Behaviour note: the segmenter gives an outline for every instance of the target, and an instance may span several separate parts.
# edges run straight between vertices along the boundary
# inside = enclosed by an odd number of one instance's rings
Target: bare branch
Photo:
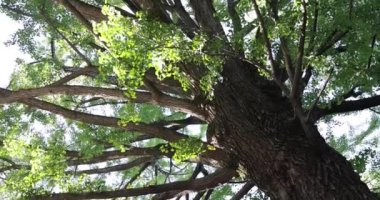
[[[300,33],[299,44],[298,48],[297,57],[295,68],[294,76],[293,78],[292,93],[291,97],[294,99],[299,99],[300,97],[300,91],[302,76],[303,61],[304,53],[304,49],[306,33],[307,21],[307,6],[305,1],[302,1],[302,9],[303,7],[302,16],[302,21]]]
[[[47,102],[35,99],[30,99],[24,98],[17,100],[22,103],[36,108],[54,113],[62,116],[66,118],[91,124],[117,128],[129,131],[135,131],[148,134],[153,136],[159,138],[169,141],[174,141],[187,137],[179,133],[166,128],[154,126],[148,124],[142,123],[137,124],[133,123],[126,123],[122,125],[119,123],[121,119],[117,118],[95,115],[75,111]],[[9,95],[10,92],[4,89],[1,89],[0,93],[4,94],[4,93]]]
[[[66,155],[70,158],[66,161],[69,166],[85,164],[90,164],[108,161],[115,160],[132,156],[136,156],[155,157],[164,156],[171,157],[173,153],[163,153],[160,149],[161,145],[157,145],[159,146],[143,148],[134,147],[129,149],[124,152],[118,151],[120,150],[110,151],[105,151],[100,155],[93,157],[89,159],[83,159],[78,151],[66,151]]]
[[[127,163],[101,168],[85,170],[77,171],[70,171],[65,173],[74,174],[98,174],[114,172],[119,171],[124,171],[148,162],[152,161],[153,158],[151,157],[141,157]]]
[[[124,186],[123,188],[126,188],[134,182],[145,170],[145,169],[151,165],[151,162],[146,162],[139,170],[137,174],[136,174],[132,177],[131,178]]]
[[[207,188],[212,188],[226,182],[236,175],[236,171],[231,169],[221,169],[210,175],[209,176],[193,180],[181,181],[159,185],[154,185],[146,187],[141,188],[125,189],[113,191],[93,192],[71,193],[54,193],[48,196],[48,195],[35,196],[33,199],[44,200],[60,200],[69,199],[73,200],[84,199],[105,199],[121,197],[128,197],[145,195],[150,194],[155,194],[164,192],[172,190],[192,190],[196,191],[203,190]]]
[[[191,101],[177,98],[162,94],[158,99],[154,100],[151,93],[145,92],[136,92],[136,98],[127,98],[125,95],[125,91],[121,90],[108,88],[104,88],[81,86],[76,86],[65,85],[61,86],[49,86],[40,88],[21,90],[13,92],[0,88],[0,90],[3,94],[0,100],[0,104],[5,104],[14,102],[22,99],[55,94],[78,95],[88,95],[97,96],[110,99],[121,100],[129,100],[135,103],[149,103],[156,104],[161,106],[170,107],[182,112],[189,113],[203,120],[207,119],[206,118],[206,113],[201,109],[194,105]]]

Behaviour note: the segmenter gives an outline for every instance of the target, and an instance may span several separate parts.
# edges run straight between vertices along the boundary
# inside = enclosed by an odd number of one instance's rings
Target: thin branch
[[[303,61],[306,32],[307,22],[307,6],[305,1],[302,1],[302,9],[303,7],[302,16],[303,14],[300,34],[299,43],[297,55],[297,61],[295,67],[294,77],[293,78],[292,93],[291,97],[294,99],[299,99],[300,97],[300,91],[302,76]]]
[[[243,38],[241,34],[242,26],[241,22],[240,17],[236,10],[236,7],[240,0],[227,0],[227,9],[228,13],[230,16],[232,21],[233,29],[234,36],[232,37],[237,37],[238,42],[237,44],[241,43],[240,44],[238,47],[239,52],[241,50],[242,50],[243,47],[242,46],[243,43],[240,41],[238,40],[243,40]]]
[[[196,191],[203,190],[207,188],[212,188],[226,182],[236,175],[236,171],[229,169],[221,169],[210,175],[206,177],[193,180],[181,181],[159,185],[152,185],[147,187],[139,188],[117,190],[113,191],[93,192],[71,193],[54,193],[50,195],[38,195],[32,198],[34,199],[43,200],[60,200],[69,199],[73,200],[84,199],[102,199],[122,197],[142,196],[143,195],[160,193],[172,190],[192,190]]]
[[[318,94],[318,95],[314,102],[310,108],[307,115],[306,120],[307,121],[309,121],[310,117],[312,114],[312,113],[316,107],[320,99],[320,98],[327,86],[327,85],[331,78],[332,77],[333,69],[331,69],[329,74],[322,87]]]
[[[271,42],[268,36],[268,33],[265,24],[264,19],[261,13],[256,0],[252,0],[253,6],[261,27],[265,44],[267,50],[268,58],[270,62],[272,69],[272,73],[273,77],[279,85],[280,82],[278,77],[279,71],[278,66],[277,66],[273,57],[272,47],[271,46]]]
[[[110,151],[105,151],[100,155],[93,157],[89,159],[83,159],[80,153],[81,152],[73,151],[66,151],[66,155],[70,158],[66,161],[69,166],[86,164],[90,164],[109,161],[114,160],[116,160],[133,156],[142,156],[155,157],[164,156],[171,157],[173,153],[165,153],[160,150],[161,145],[158,145],[154,147],[150,147],[142,148],[134,147],[129,149],[124,152],[118,151],[120,150]]]
[[[151,162],[146,162],[133,177],[122,187],[124,188],[128,188],[128,186],[132,184],[145,170],[145,169],[151,165]]]
[[[318,0],[315,1],[313,17],[313,22],[312,29],[310,33],[310,39],[309,46],[307,51],[307,55],[308,54],[313,51],[315,42],[315,37],[317,33],[318,29],[318,25],[319,11],[319,4]]]
[[[90,66],[86,66],[88,67],[80,68],[79,70],[75,71],[68,75],[56,81],[49,85],[50,86],[59,86],[65,84],[70,81],[80,76],[85,75],[90,72],[91,72],[98,69],[94,68],[96,67]]]
[[[251,189],[251,188],[255,186],[255,184],[253,182],[249,181],[229,200],[239,200],[243,198]]]
[[[377,34],[374,34],[374,36],[372,38],[371,47],[373,51],[376,42]],[[368,59],[367,68],[368,70],[371,66],[372,58],[373,58],[373,54],[372,52]]]
[[[127,163],[101,168],[85,170],[77,171],[70,171],[65,173],[72,174],[100,174],[113,172],[120,171],[124,171],[140,165],[150,161],[152,161],[152,157],[141,157]]]
[[[45,20],[47,24],[55,30],[69,46],[75,51],[78,55],[88,66],[92,66],[92,64],[90,60],[72,43],[55,25],[54,24],[45,14],[44,11],[41,11],[41,14]]]
[[[369,110],[377,114],[380,114],[380,111],[378,111],[372,108],[369,108]]]
[[[157,195],[152,198],[152,200],[162,200],[174,198],[174,197],[179,196],[177,199],[180,198],[180,195],[183,195],[184,190],[172,190],[174,191],[165,192]],[[201,163],[198,163],[193,172],[189,180],[194,180],[202,170],[203,166]]]

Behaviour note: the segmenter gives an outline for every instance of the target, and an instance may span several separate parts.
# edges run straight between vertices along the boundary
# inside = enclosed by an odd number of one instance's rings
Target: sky
[[[21,27],[21,25],[10,19],[6,16],[4,14],[0,13],[0,24],[2,28],[1,27],[0,34],[0,61],[1,59],[0,66],[0,87],[5,88],[3,87],[7,87],[9,83],[9,79],[12,73],[16,66],[15,61],[17,57],[23,57],[22,53],[19,51],[17,46],[8,46],[4,45],[4,42],[9,41],[7,40],[11,39],[11,34],[13,34],[17,29]]]

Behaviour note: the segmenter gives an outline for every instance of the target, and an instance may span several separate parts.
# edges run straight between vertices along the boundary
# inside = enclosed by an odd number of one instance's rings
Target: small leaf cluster
[[[168,144],[162,146],[160,149],[163,153],[167,153],[174,152],[173,159],[177,162],[181,162],[187,160],[196,158],[198,155],[206,151],[203,147],[203,145],[202,141],[196,138],[195,138],[189,137],[191,138],[182,139],[175,142],[172,142]]]

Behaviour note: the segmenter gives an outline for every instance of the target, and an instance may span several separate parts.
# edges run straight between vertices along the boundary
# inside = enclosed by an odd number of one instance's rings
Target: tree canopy
[[[112,199],[132,197],[138,199],[296,199],[351,199],[359,196],[363,199],[375,199],[375,193],[380,193],[380,175],[378,151],[378,138],[373,134],[379,126],[380,84],[380,50],[379,39],[380,0],[355,1],[311,0],[280,1],[276,0],[28,0],[2,0],[0,11],[24,25],[9,39],[9,45],[17,44],[24,53],[30,55],[32,61],[18,60],[18,65],[7,88],[0,88],[0,142],[0,196],[4,199]],[[324,139],[315,127],[318,122],[332,123],[335,115],[370,109],[373,115],[366,129],[356,134],[328,133]],[[314,196],[307,196],[304,191],[315,189]],[[349,163],[340,154],[347,156]],[[339,193],[341,188],[350,188]],[[303,190],[300,185],[307,183]]]

